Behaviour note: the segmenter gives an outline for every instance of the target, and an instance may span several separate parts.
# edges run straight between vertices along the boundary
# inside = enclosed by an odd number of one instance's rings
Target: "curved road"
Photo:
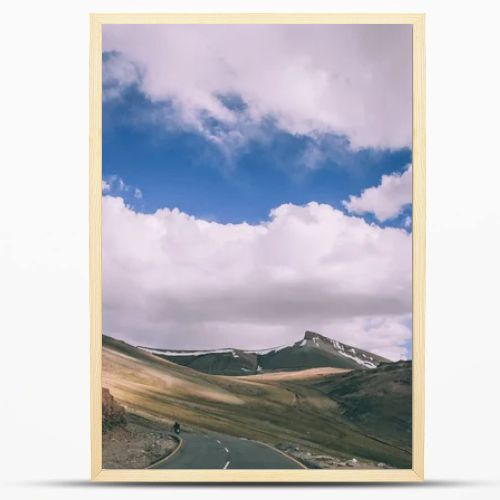
[[[217,434],[206,435],[189,433],[181,433],[182,443],[180,448],[171,455],[150,467],[154,469],[300,469],[306,467],[271,447],[254,441]]]

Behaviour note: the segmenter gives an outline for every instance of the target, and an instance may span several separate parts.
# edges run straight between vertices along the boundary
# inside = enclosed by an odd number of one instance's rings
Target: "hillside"
[[[103,386],[110,389],[116,400],[130,412],[162,423],[169,428],[174,420],[182,422],[184,428],[220,432],[228,435],[255,440],[281,447],[292,446],[314,453],[347,459],[354,458],[385,463],[395,467],[406,468],[411,466],[411,453],[375,437],[366,436],[363,430],[344,418],[345,409],[331,396],[328,385],[315,386],[346,375],[318,369],[289,373],[287,377],[280,376],[274,379],[272,373],[240,377],[207,374],[169,361],[109,337],[103,336]],[[333,383],[331,390],[336,390]]]
[[[389,361],[381,356],[347,345],[314,332],[306,331],[302,339],[289,346],[282,346],[254,351],[228,348],[209,351],[184,351],[140,346],[140,349],[162,358],[205,373],[225,375],[246,375],[278,371],[291,371],[323,367],[363,370],[376,368],[380,363]]]
[[[368,434],[392,443],[405,449],[411,450],[412,392],[412,361],[401,361],[397,363],[383,364],[371,371],[354,371],[325,379],[314,379],[312,384],[340,404],[344,417]]]

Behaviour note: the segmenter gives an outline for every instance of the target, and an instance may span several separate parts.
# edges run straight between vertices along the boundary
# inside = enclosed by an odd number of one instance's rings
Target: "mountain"
[[[259,350],[224,349],[192,351],[173,350],[140,346],[140,349],[156,356],[205,373],[225,375],[247,375],[277,371],[290,371],[324,367],[360,370],[374,369],[381,363],[390,361],[382,357],[374,354],[331,339],[314,332],[306,331],[303,338],[292,345]]]
[[[168,430],[174,421],[179,421],[186,432],[216,432],[266,443],[282,449],[298,449],[317,457],[336,457],[342,460],[355,458],[371,461],[374,468],[379,461],[397,468],[411,468],[411,451],[400,445],[401,439],[395,435],[391,440],[383,438],[383,419],[393,404],[392,390],[383,391],[384,384],[389,380],[396,385],[398,377],[386,378],[389,372],[384,364],[372,370],[358,370],[347,373],[342,369],[325,367],[296,371],[277,371],[237,377],[208,374],[167,360],[121,341],[103,335],[102,374],[103,387],[110,390],[118,404],[124,407],[128,413],[163,424]],[[372,389],[382,413],[377,416],[377,406],[370,409],[369,418],[364,418],[366,401],[370,401]],[[310,344],[321,343],[310,333],[304,340]],[[350,374],[370,377],[357,380],[345,376]],[[360,405],[359,424],[356,418],[356,405]],[[408,429],[397,430],[407,435],[411,426],[408,422]],[[345,390],[352,386],[352,400]],[[396,392],[394,401],[398,400],[400,392]],[[393,414],[389,425],[396,421]]]
[[[375,369],[367,371],[352,371],[332,377],[312,380],[312,385],[335,400],[340,405],[345,419],[368,434],[400,447],[406,450],[411,450],[412,394],[412,361],[400,361],[395,363],[382,363]]]

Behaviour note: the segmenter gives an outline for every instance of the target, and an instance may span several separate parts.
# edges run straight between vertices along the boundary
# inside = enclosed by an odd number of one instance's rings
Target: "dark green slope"
[[[401,361],[396,363],[382,364],[373,370],[355,371],[329,378],[324,381],[315,382],[314,386],[341,404],[344,418],[368,435],[372,436],[407,450],[411,450],[412,394],[412,361]]]

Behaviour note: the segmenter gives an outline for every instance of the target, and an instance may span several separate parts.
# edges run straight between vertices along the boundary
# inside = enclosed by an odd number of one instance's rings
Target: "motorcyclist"
[[[180,434],[181,428],[180,423],[179,423],[176,421],[173,426],[173,432],[177,434]]]

